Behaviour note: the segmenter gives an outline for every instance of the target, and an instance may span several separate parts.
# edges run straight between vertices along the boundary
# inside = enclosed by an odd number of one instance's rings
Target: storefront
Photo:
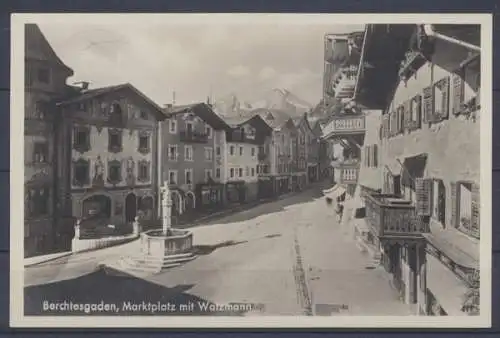
[[[426,259],[426,284],[427,288],[426,297],[426,310],[429,315],[441,315],[464,316],[468,315],[462,309],[468,288],[467,284],[439,259],[427,252]]]
[[[292,182],[289,176],[281,176],[276,178],[276,191],[278,195],[281,195],[290,192],[290,186]]]
[[[236,182],[232,182],[226,183],[226,200],[228,204],[243,203],[246,201],[246,191],[245,182],[243,181],[240,181]]]
[[[197,202],[196,209],[202,210],[219,209],[223,207],[224,203],[224,184],[198,184],[196,188],[196,200]]]
[[[258,198],[261,199],[268,198],[272,198],[274,195],[274,178],[272,177],[259,177],[258,184]]]

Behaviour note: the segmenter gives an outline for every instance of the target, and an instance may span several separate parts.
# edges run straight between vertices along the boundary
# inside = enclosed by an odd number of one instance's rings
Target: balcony
[[[365,134],[365,116],[361,115],[345,114],[346,115],[336,116],[325,126],[324,133],[325,137],[323,138],[328,138],[332,136],[341,135],[346,135]]]
[[[268,158],[268,154],[267,153],[259,152],[257,158],[258,156],[258,161],[264,161]]]
[[[181,131],[180,134],[180,138],[181,142],[192,143],[207,143],[208,141],[208,136],[206,133],[202,133],[193,131]]]
[[[333,92],[335,93],[335,97],[340,99],[343,98],[349,98],[353,97],[356,83],[357,71],[357,66],[350,66],[341,68],[335,76],[332,84]]]
[[[381,194],[365,194],[364,198],[366,210],[366,217],[368,224],[372,227],[379,238],[421,238],[422,233],[428,232],[429,228],[428,223],[416,216],[415,208],[410,202],[393,195]]]
[[[359,169],[360,165],[360,160],[358,159],[346,159],[348,160],[338,161],[332,161],[331,164],[332,167],[338,169],[349,169],[354,168]]]
[[[342,168],[340,171],[340,183],[343,184],[356,184],[358,180],[359,172],[359,165],[358,167],[346,168]]]

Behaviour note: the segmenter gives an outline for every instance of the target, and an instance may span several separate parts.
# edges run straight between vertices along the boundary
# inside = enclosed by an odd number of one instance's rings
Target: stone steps
[[[161,272],[163,270],[179,266],[184,263],[188,262],[196,258],[196,255],[189,253],[184,254],[179,254],[168,256],[163,257],[141,256],[127,256],[120,259],[117,263],[119,267],[126,271],[133,272],[148,273],[152,274]]]

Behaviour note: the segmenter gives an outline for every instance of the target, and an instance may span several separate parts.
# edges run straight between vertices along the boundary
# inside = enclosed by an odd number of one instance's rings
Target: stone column
[[[134,236],[138,236],[140,232],[140,227],[139,216],[136,216],[133,223],[133,234]]]
[[[80,239],[80,231],[81,219],[77,219],[75,226],[75,232],[74,239]]]
[[[164,235],[167,235],[169,231],[171,228],[171,208],[172,204],[170,190],[168,186],[168,182],[165,181],[163,187],[161,188],[162,196],[162,231]]]

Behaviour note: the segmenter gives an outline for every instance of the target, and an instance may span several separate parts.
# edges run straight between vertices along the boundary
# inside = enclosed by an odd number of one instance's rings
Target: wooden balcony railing
[[[181,131],[180,134],[180,138],[181,142],[194,143],[207,143],[208,139],[208,135],[204,133],[197,132],[191,131]]]
[[[366,210],[366,217],[367,221],[379,237],[389,236],[398,237],[420,237],[422,233],[429,232],[429,223],[416,215],[415,208],[411,203],[393,195],[381,194],[365,194],[364,198]]]
[[[341,171],[340,183],[343,184],[356,184],[358,180],[359,172],[359,167],[353,167],[351,168],[342,168]]]
[[[365,115],[343,115],[334,117],[326,126],[324,130],[324,135],[327,137],[337,135],[359,134],[365,132]]]

